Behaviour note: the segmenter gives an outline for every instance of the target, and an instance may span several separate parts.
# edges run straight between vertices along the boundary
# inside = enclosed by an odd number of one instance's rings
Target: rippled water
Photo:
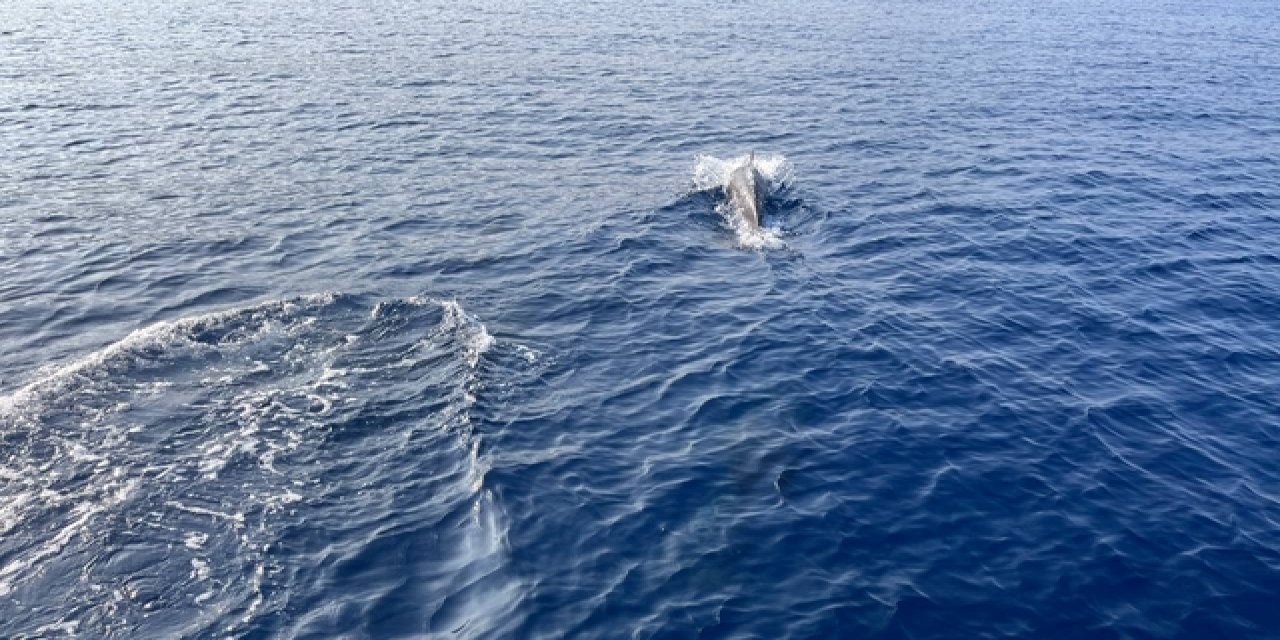
[[[195,2],[15,0],[0,9],[0,637],[153,637],[1280,638],[1280,9],[1270,2],[653,3]],[[762,231],[744,228],[718,191],[726,171],[753,149],[775,186]]]

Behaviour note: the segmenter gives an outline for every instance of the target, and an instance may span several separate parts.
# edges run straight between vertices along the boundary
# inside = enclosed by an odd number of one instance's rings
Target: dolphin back
[[[767,181],[755,167],[753,159],[747,163],[735,169],[731,174],[725,188],[725,193],[728,200],[751,226],[759,227],[762,220],[762,213],[768,190]]]

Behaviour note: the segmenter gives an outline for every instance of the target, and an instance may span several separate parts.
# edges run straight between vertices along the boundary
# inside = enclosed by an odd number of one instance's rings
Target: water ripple
[[[642,4],[354,2],[196,4],[15,1],[0,35],[0,611],[2,637],[495,637],[1272,638],[1280,627],[1280,474],[1276,472],[1280,325],[1278,234],[1280,15],[1269,2],[921,3],[656,3]],[[726,159],[751,150],[779,155],[767,239],[739,233],[715,191]]]

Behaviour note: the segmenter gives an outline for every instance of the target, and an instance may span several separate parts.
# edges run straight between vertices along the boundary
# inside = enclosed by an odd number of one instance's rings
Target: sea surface
[[[8,0],[0,5],[0,638],[1121,638],[1280,639],[1280,5],[1270,0],[676,2]],[[750,161],[772,184],[763,230],[746,227],[720,192],[727,172]]]

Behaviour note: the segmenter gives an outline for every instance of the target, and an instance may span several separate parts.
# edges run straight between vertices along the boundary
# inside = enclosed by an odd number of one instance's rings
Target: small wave
[[[794,167],[786,157],[780,154],[754,153],[723,159],[703,154],[697,156],[693,170],[693,190],[699,192],[723,192],[733,171],[741,167],[751,165],[769,182],[769,197],[775,197],[790,188],[794,174]],[[715,208],[735,236],[740,247],[752,249],[777,249],[785,247],[781,230],[775,225],[765,224],[758,227],[749,224],[737,210],[727,201],[721,200]]]
[[[463,332],[465,336],[465,356],[470,368],[475,369],[482,355],[488,351],[496,341],[488,331],[486,326],[475,318],[469,315],[456,300],[449,300],[441,303],[445,312],[443,328],[447,330],[458,330]]]

